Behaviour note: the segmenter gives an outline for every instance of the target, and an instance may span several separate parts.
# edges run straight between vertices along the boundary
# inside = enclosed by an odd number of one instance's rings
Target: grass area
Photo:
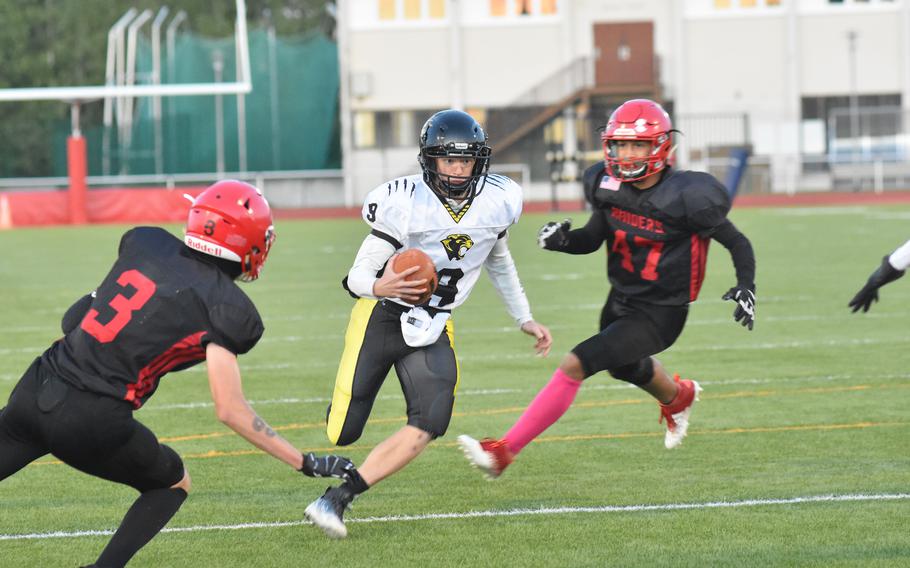
[[[702,299],[693,305],[685,332],[661,358],[667,369],[699,380],[705,388],[686,443],[676,451],[664,450],[656,406],[646,394],[601,374],[589,379],[569,413],[527,449],[501,479],[491,483],[469,468],[454,443],[456,433],[500,436],[549,377],[563,353],[593,332],[607,291],[604,252],[580,257],[540,251],[535,244],[536,229],[551,216],[525,215],[509,240],[536,318],[554,331],[554,353],[547,359],[534,358],[530,339],[517,331],[485,277],[455,316],[456,344],[463,375],[450,431],[413,464],[355,501],[347,540],[335,543],[301,522],[303,509],[327,484],[300,476],[252,448],[215,420],[202,366],[165,377],[156,395],[136,416],[185,457],[195,491],[168,527],[192,529],[161,534],[135,558],[131,566],[554,566],[905,566],[909,564],[910,472],[910,373],[906,369],[910,286],[903,280],[887,286],[870,314],[851,315],[845,305],[884,254],[905,241],[910,207],[735,209],[731,218],[752,240],[758,259],[758,317],[755,331],[747,332],[732,320],[733,304],[718,299],[735,280],[727,251],[713,243]],[[366,230],[358,220],[283,221],[263,279],[245,288],[262,312],[268,330],[260,344],[241,360],[246,394],[264,418],[304,450],[328,451],[323,422],[352,300],[339,286]],[[4,400],[27,365],[59,335],[59,318],[71,302],[94,287],[114,261],[122,226],[24,229],[1,234],[0,295],[6,304],[0,336],[0,400]],[[76,566],[94,559],[109,537],[76,532],[113,530],[134,497],[133,491],[83,475],[47,457],[0,483],[0,566]],[[393,375],[384,386],[362,440],[340,452],[360,462],[371,447],[405,424],[403,398]]]

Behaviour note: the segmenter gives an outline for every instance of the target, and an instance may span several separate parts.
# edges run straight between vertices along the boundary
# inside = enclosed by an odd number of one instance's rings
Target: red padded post
[[[87,163],[85,138],[78,136],[70,136],[67,140],[67,154],[69,185],[69,201],[70,223],[75,224],[85,224],[87,220],[86,209],[87,187]]]

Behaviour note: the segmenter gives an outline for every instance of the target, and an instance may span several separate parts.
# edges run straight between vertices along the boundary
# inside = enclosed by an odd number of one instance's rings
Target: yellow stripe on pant
[[[332,443],[336,444],[341,434],[352,396],[353,381],[359,355],[364,339],[368,323],[378,300],[361,298],[357,300],[351,314],[345,337],[345,347],[338,367],[330,411],[327,424],[327,436]]]
[[[449,343],[452,349],[455,360],[456,368],[456,383],[452,393],[457,395],[457,389],[460,382],[461,373],[460,372],[460,366],[458,359],[457,352],[455,348],[455,333],[453,320],[451,317],[446,323],[445,332],[449,340]]]

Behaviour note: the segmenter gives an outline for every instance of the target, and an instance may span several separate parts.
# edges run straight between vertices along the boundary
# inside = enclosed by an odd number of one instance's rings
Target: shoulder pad
[[[388,235],[400,242],[404,242],[407,232],[415,193],[418,183],[422,183],[416,175],[392,180],[381,185],[372,190],[366,197],[362,210],[362,218],[373,229]]]
[[[135,228],[128,230],[121,238],[118,249],[118,254],[123,254],[123,252],[133,245],[134,241],[138,238],[141,238],[141,234],[146,231],[149,227],[135,227]]]
[[[213,329],[209,341],[213,342],[238,355],[246,353],[254,347],[261,337],[264,331],[264,327],[258,312],[250,301],[247,306],[237,306],[221,304],[212,307],[209,311],[209,316]]]
[[[61,329],[65,335],[76,329],[90,308],[95,295],[94,292],[85,295],[74,303],[65,313],[61,321]]]
[[[605,174],[604,162],[599,162],[585,169],[582,179],[585,199],[594,207],[598,207],[596,192],[602,179]]]
[[[509,177],[499,174],[488,174],[483,182],[485,186],[489,186],[501,189],[501,190],[509,192],[516,190],[520,192],[521,190],[521,186]]]
[[[493,191],[502,192],[507,207],[508,207],[511,219],[511,223],[515,223],[519,220],[523,206],[523,190],[520,184],[506,176],[497,174],[489,174],[483,182],[485,184],[483,191]]]
[[[128,249],[134,247],[159,248],[165,242],[177,239],[174,235],[164,229],[157,227],[142,226],[131,229],[124,234],[121,239],[118,250],[118,254],[121,254]]]
[[[703,172],[684,171],[677,174],[682,199],[685,205],[686,216],[691,226],[700,231],[713,229],[723,222],[731,207],[730,197],[724,185],[711,175]]]

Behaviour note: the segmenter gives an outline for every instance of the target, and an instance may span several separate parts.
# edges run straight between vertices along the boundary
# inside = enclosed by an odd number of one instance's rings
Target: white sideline
[[[481,518],[590,513],[624,513],[689,510],[801,504],[808,503],[881,501],[910,500],[910,493],[897,493],[895,494],[856,494],[808,496],[776,499],[755,499],[736,501],[721,501],[698,503],[676,503],[666,504],[583,507],[564,507],[528,509],[473,511],[458,513],[433,513],[414,515],[402,515],[345,519],[346,523],[372,523]],[[162,532],[169,533],[178,533],[223,530],[237,530],[261,528],[276,528],[309,525],[310,521],[294,521],[246,523],[227,525],[202,525],[198,526],[165,528]],[[75,538],[87,536],[104,536],[113,534],[113,530],[61,531],[45,533],[17,534],[0,534],[0,541],[41,540],[60,538]]]

